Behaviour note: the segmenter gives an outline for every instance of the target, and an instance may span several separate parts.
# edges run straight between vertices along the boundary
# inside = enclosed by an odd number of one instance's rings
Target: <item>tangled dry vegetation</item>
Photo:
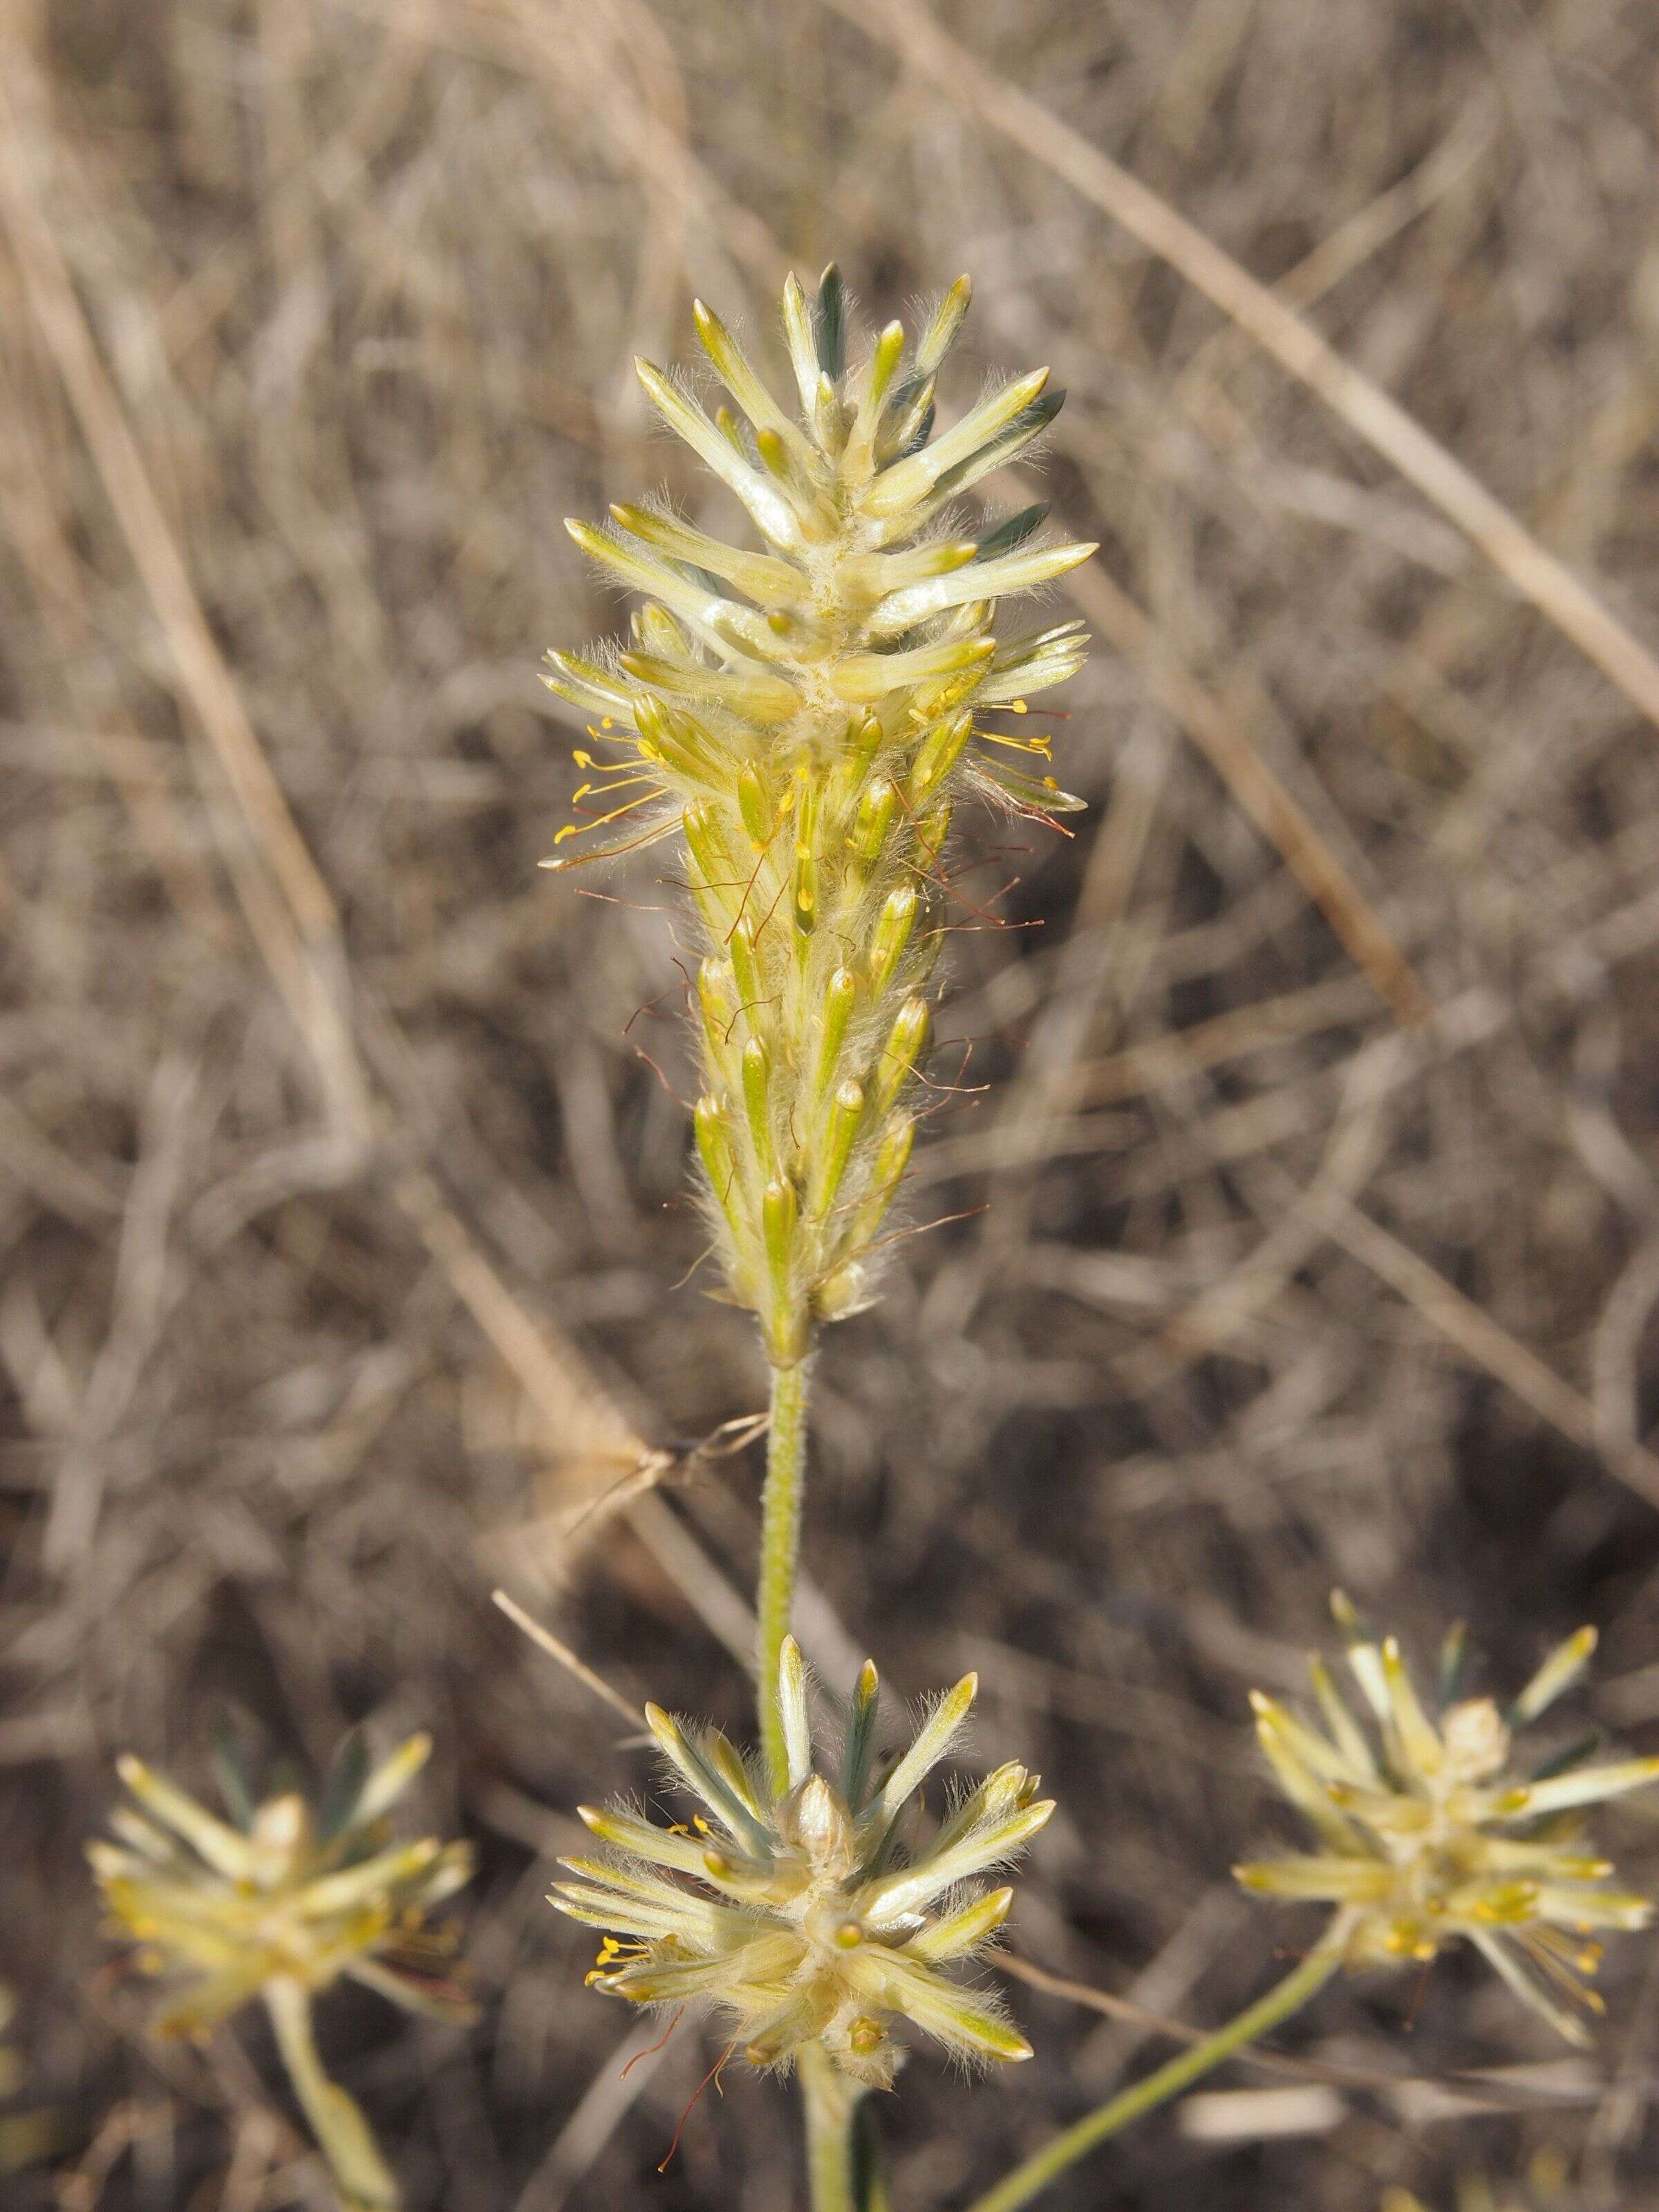
[[[549,2212],[566,2202],[769,2209],[785,2201],[788,2120],[764,2087],[729,2081],[685,2128],[666,2175],[653,2171],[714,2051],[683,2034],[622,2075],[653,2039],[580,1987],[587,1951],[542,1903],[577,1797],[638,1784],[623,1732],[489,1607],[503,1577],[630,1699],[696,1708],[742,1729],[761,1374],[744,1317],[699,1295],[682,969],[648,860],[573,886],[537,874],[568,793],[574,731],[535,682],[543,645],[614,626],[559,522],[678,467],[647,422],[628,357],[683,353],[694,290],[750,324],[790,260],[840,259],[873,306],[973,269],[976,362],[1048,360],[1071,392],[1042,474],[1059,521],[1104,550],[1066,586],[1099,644],[1054,728],[1065,781],[1096,810],[1074,839],[970,824],[927,1152],[884,1306],[836,1332],[823,1360],[805,1639],[836,1680],[865,1647],[914,1688],[981,1667],[982,1764],[1018,1749],[1057,1786],[1012,1937],[1037,2059],[983,2095],[918,2066],[891,2121],[896,2201],[949,2203],[1153,2041],[1158,2019],[1223,2018],[1268,1972],[1292,1923],[1233,1898],[1232,1859],[1285,1839],[1250,1747],[1244,1695],[1297,1680],[1334,1579],[1431,1636],[1468,1615],[1498,1680],[1586,1618],[1605,1627],[1598,1716],[1650,1750],[1659,1723],[1659,1461],[1645,1445],[1659,1295],[1659,739],[1641,654],[1620,688],[1547,577],[1532,602],[1346,422],[1115,222],[1018,93],[1108,151],[1313,321],[1582,574],[1632,638],[1656,636],[1659,251],[1652,245],[1659,40],[1639,0],[984,0],[945,13],[982,70],[942,55],[914,0],[43,0],[4,12],[0,49],[0,1966],[21,1998],[29,2098],[59,2108],[66,2157],[12,2190],[64,2211],[325,2204],[299,2136],[271,2116],[265,2050],[142,2051],[134,1990],[103,1966],[82,1856],[127,1744],[198,1781],[216,1705],[228,1698],[289,1750],[323,1758],[346,1721],[439,1744],[423,1815],[481,1856],[468,1933],[485,2017],[467,2039],[347,1997],[325,2027],[328,2051],[409,2175],[415,2202]],[[1296,2070],[1249,2073],[1115,2146],[1055,2206],[1371,2206],[1386,2185],[1449,2203],[1460,2165],[1519,2172],[1531,2145],[1565,2154],[1597,2212],[1659,2202],[1641,2182],[1658,2054],[1650,1941],[1619,1954],[1602,2044],[1564,2063],[1490,1988],[1443,1964],[1403,2036],[1395,1985],[1335,1987],[1289,2039]]]

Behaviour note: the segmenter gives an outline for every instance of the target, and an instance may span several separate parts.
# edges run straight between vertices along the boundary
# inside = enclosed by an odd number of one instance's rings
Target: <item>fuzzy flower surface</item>
[[[681,385],[643,361],[637,370],[656,411],[744,507],[764,550],[716,540],[661,507],[615,506],[608,529],[571,520],[570,534],[609,579],[644,597],[625,649],[550,655],[549,686],[594,718],[576,763],[585,774],[553,867],[673,840],[706,937],[696,1006],[703,1084],[695,1122],[714,1229],[732,1297],[757,1313],[774,1364],[800,1359],[817,1325],[869,1303],[878,1232],[908,1162],[915,1127],[906,1095],[929,1037],[931,978],[951,910],[983,923],[951,890],[945,854],[954,806],[965,793],[1043,823],[1080,806],[1048,773],[1048,738],[1030,733],[1027,697],[1075,672],[1087,643],[1074,622],[1005,632],[1000,604],[1046,585],[1091,555],[1092,544],[1041,542],[1042,506],[993,522],[974,521],[960,497],[1042,434],[1061,404],[1042,369],[992,392],[948,428],[935,433],[935,385],[969,304],[967,279],[953,286],[914,341],[893,321],[849,370],[846,294],[833,266],[811,300],[792,276],[781,313],[798,408],[781,404],[718,315],[696,304],[701,344],[732,404],[710,416]]]
[[[1026,2059],[1031,2050],[988,1993],[953,1982],[944,1969],[977,1953],[1001,1926],[1013,1899],[1011,1887],[978,1888],[975,1878],[1017,1856],[1054,1809],[1021,1765],[1002,1766],[958,1802],[931,1841],[915,1840],[916,1791],[961,1732],[975,1693],[971,1674],[936,1701],[903,1755],[882,1765],[872,1758],[878,1682],[867,1662],[855,1688],[842,1756],[833,1778],[815,1766],[805,1672],[794,1639],[787,1640],[781,1665],[781,1699],[788,1755],[787,1789],[775,1799],[725,1735],[647,1707],[647,1719],[674,1776],[704,1807],[690,1825],[664,1828],[625,1809],[580,1810],[606,1854],[562,1862],[568,1875],[550,1900],[574,1918],[609,1932],[590,1983],[637,2003],[710,2006],[728,2018],[744,2058],[758,2067],[785,2066],[815,2043],[840,2072],[866,2087],[889,2087],[900,2057],[892,2028],[906,2020],[964,2061]]]
[[[222,1819],[136,1758],[122,1758],[117,1770],[137,1806],[118,1806],[109,1821],[115,1840],[94,1842],[88,1853],[118,1934],[140,1943],[143,1966],[184,1983],[152,2023],[161,2035],[204,2035],[273,1983],[288,1982],[315,1992],[344,1974],[412,2010],[456,2022],[471,2018],[471,2007],[446,1970],[450,1947],[423,1926],[428,1911],[463,1886],[471,1873],[469,1846],[430,1839],[394,1844],[385,1815],[428,1759],[431,1740],[422,1734],[374,1766],[359,1736],[349,1736],[315,1803],[292,1788],[256,1800],[240,1749],[228,1735],[216,1747],[216,1762],[229,1819]]]
[[[1641,1929],[1651,1917],[1650,1900],[1613,1884],[1613,1866],[1589,1844],[1581,1817],[1584,1808],[1659,1781],[1659,1758],[1584,1764],[1595,1739],[1526,1772],[1516,1764],[1515,1739],[1582,1674],[1595,1646],[1595,1632],[1586,1627],[1556,1649],[1505,1712],[1490,1697],[1461,1698],[1462,1632],[1448,1638],[1434,1713],[1419,1698],[1395,1638],[1374,1639],[1340,1592],[1332,1601],[1358,1692],[1358,1716],[1318,1657],[1310,1663],[1322,1729],[1258,1692],[1253,1700],[1261,1747],[1280,1788],[1316,1834],[1316,1851],[1237,1867],[1243,1886],[1282,1899],[1324,1901],[1338,1909],[1331,1936],[1352,1964],[1430,1959],[1457,1938],[1471,1942],[1514,1991],[1573,2043],[1589,2039],[1573,2007],[1599,2013],[1601,2001],[1583,1982],[1600,1964],[1599,1931]]]

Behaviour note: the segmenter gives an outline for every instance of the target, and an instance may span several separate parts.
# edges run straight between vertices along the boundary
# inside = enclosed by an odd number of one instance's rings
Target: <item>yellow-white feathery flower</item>
[[[1395,1639],[1375,1640],[1340,1592],[1332,1607],[1346,1642],[1348,1663],[1375,1733],[1366,1731],[1319,1658],[1310,1663],[1322,1729],[1258,1692],[1253,1699],[1261,1744],[1280,1788],[1319,1837],[1317,1852],[1239,1866],[1236,1875],[1249,1888],[1284,1899],[1325,1901],[1339,1909],[1334,1931],[1351,1963],[1430,1960],[1457,1937],[1472,1942],[1514,1991],[1575,2044],[1589,2039],[1570,2004],[1599,2012],[1601,2001],[1581,1982],[1601,1961],[1596,1931],[1639,1929],[1650,1921],[1650,1900],[1612,1885],[1613,1865],[1587,1845],[1581,1811],[1659,1780],[1659,1758],[1582,1764],[1594,1741],[1523,1775],[1512,1765],[1514,1735],[1539,1716],[1581,1674],[1596,1644],[1595,1631],[1583,1628],[1553,1653],[1505,1713],[1489,1698],[1459,1698],[1462,1632],[1448,1638],[1437,1708],[1432,1717],[1418,1696]]]
[[[1087,642],[1074,622],[1001,635],[998,602],[1042,587],[1091,555],[1092,544],[1039,543],[1042,507],[971,528],[950,503],[1042,434],[1061,404],[1042,369],[1000,388],[935,437],[935,380],[968,311],[968,280],[953,286],[912,345],[894,321],[849,371],[845,293],[832,266],[811,302],[792,276],[781,315],[799,413],[780,405],[719,317],[696,304],[700,342],[738,411],[708,414],[650,363],[637,369],[656,411],[746,509],[767,550],[725,544],[655,507],[613,507],[610,530],[570,521],[571,535],[611,580],[644,597],[628,649],[592,659],[551,653],[549,686],[594,717],[567,842],[611,830],[610,842],[555,855],[555,867],[676,837],[708,948],[696,982],[703,1087],[695,1121],[714,1225],[732,1296],[757,1313],[774,1364],[799,1361],[817,1324],[868,1303],[876,1236],[906,1169],[915,1130],[903,1097],[929,1035],[929,984],[951,897],[942,859],[954,803],[965,790],[1041,821],[1080,807],[1048,774],[1048,739],[1028,734],[1027,696],[1074,673]]]
[[[550,1901],[573,1917],[609,1932],[590,1982],[605,1991],[642,2003],[708,2005],[727,2015],[744,2057],[758,2067],[784,2067],[815,2042],[837,2069],[865,2086],[888,2087],[898,2060],[891,2026],[905,2019],[966,2061],[1025,2059],[1031,2049],[988,1992],[955,1984],[942,1969],[981,1949],[1001,1924],[1013,1899],[1012,1888],[976,1889],[975,1878],[1015,1858],[1054,1810],[1022,1766],[1002,1766],[957,1804],[931,1841],[917,1838],[915,1793],[957,1738],[975,1695],[969,1674],[933,1705],[908,1750],[884,1766],[872,1758],[878,1683],[866,1662],[854,1694],[843,1753],[834,1780],[815,1768],[801,1654],[792,1638],[783,1645],[780,1691],[788,1759],[787,1788],[775,1798],[720,1731],[690,1726],[651,1706],[646,1717],[674,1775],[707,1808],[689,1826],[661,1827],[627,1810],[581,1808],[581,1819],[608,1849],[604,1857],[571,1859]]]
[[[448,1972],[450,1947],[422,1925],[428,1910],[465,1884],[472,1869],[469,1846],[429,1839],[393,1844],[384,1816],[427,1759],[431,1739],[417,1734],[376,1767],[356,1734],[347,1738],[315,1805],[292,1789],[256,1801],[239,1747],[227,1734],[216,1747],[216,1763],[230,1819],[222,1819],[133,1756],[122,1758],[117,1771],[140,1808],[118,1805],[109,1819],[115,1840],[92,1843],[88,1853],[118,1934],[141,1944],[140,1962],[154,1973],[188,1978],[152,2023],[160,2034],[204,2035],[276,1981],[317,1991],[343,1973],[411,2010],[455,2021],[469,2019],[473,2009]]]

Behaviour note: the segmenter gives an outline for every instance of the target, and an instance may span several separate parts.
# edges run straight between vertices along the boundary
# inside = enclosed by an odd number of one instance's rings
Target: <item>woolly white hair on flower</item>
[[[785,2067],[815,2044],[836,2069],[867,2087],[890,2086],[899,2058],[890,2024],[903,2018],[963,2060],[1022,2060],[1031,2051],[991,1995],[953,1982],[942,1969],[973,1956],[1000,1929],[1013,1901],[1012,1888],[975,1889],[975,1878],[1013,1859],[1052,1814],[1053,1801],[1036,1801],[1037,1780],[1016,1764],[998,1769],[957,1803],[931,1842],[914,1840],[914,1796],[961,1733],[975,1692],[971,1674],[933,1705],[908,1751],[884,1768],[872,1757],[878,1682],[867,1662],[855,1687],[842,1757],[834,1779],[815,1767],[805,1670],[797,1644],[786,1639],[780,1669],[780,1702],[789,1759],[787,1787],[775,1796],[724,1735],[647,1707],[647,1719],[674,1776],[705,1808],[690,1826],[663,1828],[623,1808],[580,1810],[607,1855],[562,1861],[570,1877],[550,1893],[558,1910],[608,1933],[590,1983],[635,2002],[708,2005],[728,2017],[744,2058],[758,2067]]]
[[[1552,1654],[1504,1714],[1490,1698],[1459,1698],[1462,1632],[1448,1638],[1436,1713],[1425,1710],[1394,1638],[1375,1639],[1340,1592],[1332,1601],[1361,1702],[1376,1732],[1369,1735],[1318,1657],[1310,1663],[1323,1731],[1259,1692],[1253,1698],[1261,1744],[1280,1788],[1318,1835],[1318,1851],[1237,1867],[1243,1886],[1281,1899],[1323,1901],[1338,1908],[1332,1935],[1352,1963],[1431,1959],[1450,1940],[1470,1941],[1518,1996],[1575,2044],[1589,2039],[1569,2005],[1600,2012],[1601,2001],[1581,1980],[1600,1965],[1596,1931],[1641,1929],[1652,1917],[1650,1899],[1613,1886],[1613,1864],[1588,1847],[1579,1815],[1585,1808],[1659,1781],[1659,1758],[1585,1765],[1586,1744],[1524,1776],[1511,1769],[1515,1735],[1540,1716],[1583,1671],[1596,1644],[1594,1629],[1582,1629]]]

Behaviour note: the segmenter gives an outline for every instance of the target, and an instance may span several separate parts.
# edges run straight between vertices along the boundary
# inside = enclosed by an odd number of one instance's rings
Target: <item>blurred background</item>
[[[764,1403],[747,1317],[705,1297],[684,1186],[690,1082],[673,893],[648,859],[570,879],[539,875],[574,773],[536,661],[615,627],[560,523],[665,487],[692,513],[728,518],[652,428],[629,356],[684,359],[700,294],[781,369],[771,302],[788,266],[840,260],[868,318],[973,272],[976,300],[946,412],[993,373],[1052,363],[1070,388],[1042,470],[987,487],[1003,505],[1040,495],[1101,557],[1071,581],[1097,639],[1066,693],[1054,767],[1089,799],[1074,838],[986,818],[966,824],[939,1091],[884,1303],[833,1332],[820,1363],[805,1640],[833,1687],[867,1649],[900,1704],[970,1666],[985,1682],[975,1757],[1039,1766],[1062,1802],[1022,1890],[1012,1948],[1048,1972],[1209,2025],[1313,1938],[1312,1917],[1237,1899],[1228,1868],[1293,1832],[1263,1783],[1245,1693],[1299,1681],[1338,1582],[1427,1653],[1455,1616],[1511,1687],[1581,1620],[1604,1631],[1592,1717],[1659,1750],[1659,23],[1643,0],[16,0],[0,12],[0,1974],[18,1995],[16,2111],[50,2107],[60,2150],[4,2191],[38,2212],[254,2212],[328,2203],[255,2021],[198,2053],[139,2041],[144,1990],[109,1964],[82,1857],[126,1747],[204,1787],[214,1715],[250,1712],[276,1750],[314,1764],[350,1722],[439,1746],[417,1811],[482,1857],[459,1912],[484,2005],[465,2035],[341,1990],[321,2010],[325,2048],[367,2106],[419,2208],[769,2212],[792,2201],[793,2105],[732,2068],[655,2171],[716,2054],[687,2027],[623,2080],[650,2035],[584,1990],[586,1933],[544,1904],[574,1804],[644,1786],[609,1711],[515,1634],[488,1602],[503,1579],[628,1695],[744,1730],[757,1454],[702,1441]],[[1468,1962],[1334,1987],[1281,2040],[1359,2084],[1236,2071],[1079,2172],[1055,2206],[1370,2212],[1391,2183],[1449,2208],[1459,2171],[1565,2160],[1579,2212],[1652,2204],[1659,1972],[1651,1938],[1613,1952],[1596,2051],[1568,2055]],[[1112,216],[1110,178],[1079,161],[1097,147],[1304,312],[1560,556],[1622,627],[1632,670],[1611,681],[1430,497]],[[1164,2045],[1081,2001],[1011,1984],[1035,2063],[975,2089],[920,2057],[883,2113],[902,2207],[957,2203]],[[1659,1875],[1652,1813],[1615,1821],[1631,1873]]]

